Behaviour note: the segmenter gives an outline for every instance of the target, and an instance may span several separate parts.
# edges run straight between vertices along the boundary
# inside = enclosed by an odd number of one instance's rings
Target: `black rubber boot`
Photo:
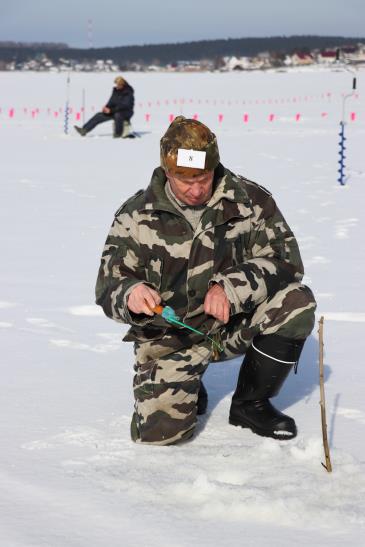
[[[81,136],[85,136],[87,134],[87,130],[81,127],[79,127],[75,125],[74,128]]]
[[[229,423],[233,425],[249,428],[256,434],[280,440],[286,440],[294,438],[297,433],[295,421],[290,417],[280,412],[270,403],[269,398],[273,397],[278,394],[284,382],[292,368],[297,365],[305,340],[297,340],[281,337],[277,335],[261,335],[254,338],[253,343],[247,351],[240,370],[236,391],[233,396],[230,410]]]
[[[208,395],[204,385],[202,381],[201,380],[200,387],[198,394],[197,409],[197,413],[198,415],[202,415],[206,413],[208,402]]]

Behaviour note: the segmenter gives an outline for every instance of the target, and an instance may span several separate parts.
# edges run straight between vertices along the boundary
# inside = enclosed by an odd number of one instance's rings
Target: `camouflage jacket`
[[[179,317],[193,327],[211,333],[219,329],[223,325],[211,317],[204,314],[203,306],[206,293],[212,283],[219,283],[224,289],[230,302],[230,316],[251,313],[258,304],[292,281],[300,281],[303,276],[303,268],[296,240],[269,192],[257,184],[231,172],[220,164],[215,172],[214,192],[202,215],[200,222],[195,232],[182,214],[176,210],[165,193],[166,173],[160,168],[155,169],[151,182],[146,190],[138,192],[123,204],[117,212],[104,247],[96,287],[96,303],[102,306],[106,315],[114,320],[132,325],[124,340],[144,341],[164,338],[165,334],[171,337],[178,331],[159,316],[149,317],[143,314],[137,315],[129,311],[126,305],[126,296],[135,285],[144,282],[158,291],[161,295],[163,304],[171,306]]]

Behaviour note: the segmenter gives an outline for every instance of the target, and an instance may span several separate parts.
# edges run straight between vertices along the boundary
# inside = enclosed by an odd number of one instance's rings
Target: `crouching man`
[[[302,284],[303,268],[296,240],[270,193],[254,182],[233,173],[221,164],[216,137],[203,123],[180,116],[170,125],[160,143],[161,165],[154,170],[149,186],[126,201],[117,212],[104,248],[96,288],[96,300],[108,317],[131,326],[124,340],[134,342],[135,356],[134,396],[135,406],[131,427],[132,439],[139,443],[169,445],[190,438],[193,434],[197,415],[206,412],[207,395],[201,380],[209,362],[229,359],[245,354],[230,408],[229,423],[250,429],[257,434],[282,440],[294,438],[297,432],[294,419],[278,411],[270,401],[279,391],[290,371],[296,367],[305,341],[314,326],[315,300],[310,289]],[[158,305],[170,306],[183,321],[203,334],[198,334],[168,323],[152,310]],[[219,343],[221,351],[217,356],[211,339]]]

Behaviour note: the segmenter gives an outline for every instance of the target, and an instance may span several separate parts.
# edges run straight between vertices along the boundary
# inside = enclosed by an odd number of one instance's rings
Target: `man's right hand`
[[[160,304],[161,298],[157,291],[143,284],[139,284],[130,293],[128,298],[127,305],[128,309],[134,313],[139,314],[145,314],[151,316],[155,315],[152,309],[156,306]]]
[[[111,113],[111,109],[108,107],[105,106],[102,108],[102,112],[106,114],[110,114]]]

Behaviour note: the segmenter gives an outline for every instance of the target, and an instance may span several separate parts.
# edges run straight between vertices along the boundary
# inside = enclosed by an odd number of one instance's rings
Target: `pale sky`
[[[180,0],[0,0],[0,41],[41,41],[65,42],[74,47],[89,47],[88,19],[92,19],[92,42],[94,47],[194,41],[204,39],[218,39],[299,34],[334,35],[361,37],[365,36],[365,0]]]

